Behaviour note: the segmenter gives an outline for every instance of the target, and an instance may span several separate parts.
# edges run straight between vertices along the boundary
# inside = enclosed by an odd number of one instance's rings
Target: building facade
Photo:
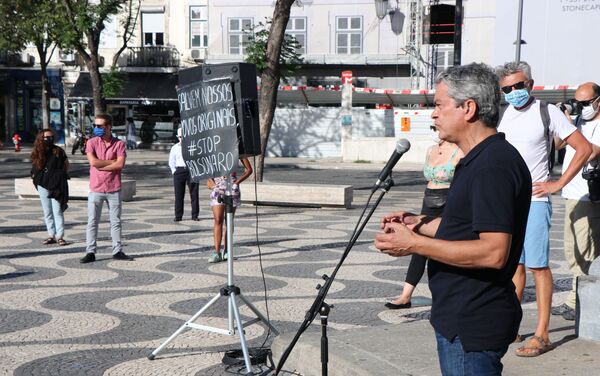
[[[437,71],[453,64],[454,48],[452,44],[426,44],[424,30],[431,26],[430,11],[434,5],[455,5],[455,0],[390,0],[382,19],[378,18],[374,0],[297,0],[293,6],[287,32],[298,40],[304,63],[298,73],[282,86],[278,98],[281,107],[292,108],[318,106],[339,107],[341,102],[341,73],[351,70],[354,89],[352,100],[355,111],[376,111],[379,103],[389,108],[427,106],[431,102],[433,80]],[[108,108],[115,118],[118,132],[122,131],[126,116],[133,117],[140,131],[144,124],[146,142],[171,141],[179,117],[174,87],[179,70],[198,65],[243,61],[252,32],[272,16],[275,0],[142,0],[135,32],[118,61],[118,70],[124,73],[125,89],[114,98],[107,98]],[[593,22],[600,6],[591,1],[578,7],[575,0],[566,5],[553,0],[525,4],[523,16],[523,40],[522,60],[535,61],[536,95],[552,101],[569,99],[579,78],[593,73],[589,65],[595,59],[575,59],[557,51],[565,46],[570,50],[586,51],[583,39],[574,39],[551,25],[579,29]],[[515,47],[517,11],[511,1],[463,0],[463,8],[461,63],[482,62],[494,65],[512,59]],[[91,88],[84,67],[76,54],[61,51],[53,57],[51,68],[61,74],[66,102],[63,122],[85,127],[91,123]],[[5,110],[3,123],[5,137],[20,127],[19,119],[25,119],[27,129],[34,130],[37,125],[33,109],[17,110],[19,78],[9,72],[3,76],[14,77],[10,84],[5,78],[1,94]],[[100,49],[106,69],[121,44],[120,17],[114,17],[102,33]],[[405,135],[395,119],[391,131],[389,123],[375,124],[382,129],[374,134]],[[577,74],[557,66],[569,59],[577,68]],[[22,53],[28,62],[36,51],[28,48]],[[37,91],[23,88],[27,92],[34,98]],[[544,35],[552,34],[553,41],[543,40]],[[18,111],[32,114],[18,118]],[[352,137],[366,133],[358,130]],[[26,80],[30,86],[36,80]],[[394,119],[383,115],[379,119]]]

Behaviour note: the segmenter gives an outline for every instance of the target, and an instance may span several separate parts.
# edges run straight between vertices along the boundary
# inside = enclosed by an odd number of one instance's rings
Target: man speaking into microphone
[[[428,258],[429,285],[432,293],[431,323],[435,331],[440,366],[443,375],[502,375],[501,359],[516,336],[522,315],[512,278],[518,263],[523,243],[531,195],[531,179],[528,168],[518,152],[496,129],[499,117],[500,91],[496,75],[491,68],[483,64],[450,67],[436,78],[435,107],[432,117],[442,139],[456,144],[465,155],[456,167],[453,183],[449,189],[446,206],[440,219],[400,211],[384,216],[381,222],[382,232],[375,237],[375,246],[381,251],[392,256],[406,256],[414,253]]]

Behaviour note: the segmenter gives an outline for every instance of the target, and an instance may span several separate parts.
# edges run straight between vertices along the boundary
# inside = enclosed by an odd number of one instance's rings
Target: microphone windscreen
[[[396,152],[400,154],[403,154],[409,150],[411,146],[410,142],[406,139],[401,139],[397,141],[396,146]]]

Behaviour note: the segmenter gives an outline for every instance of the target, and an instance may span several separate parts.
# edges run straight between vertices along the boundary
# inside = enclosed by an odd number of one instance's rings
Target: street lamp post
[[[405,14],[400,11],[396,2],[396,8],[391,8],[389,4],[389,0],[374,0],[376,9],[376,14],[379,20],[383,20],[388,13],[390,17],[391,26],[392,30],[395,35],[398,35],[402,33],[405,18]]]
[[[515,60],[517,63],[520,62],[521,46],[523,42],[521,38],[522,28],[522,22],[523,4],[523,0],[519,0],[518,11],[517,33],[516,46],[515,56]]]
[[[388,9],[389,3],[388,5],[388,0],[375,0],[376,12],[377,17],[379,20],[383,20],[388,13]]]

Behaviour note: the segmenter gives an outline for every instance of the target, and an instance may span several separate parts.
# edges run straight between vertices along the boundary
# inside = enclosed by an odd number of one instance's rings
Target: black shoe
[[[576,313],[575,309],[571,309],[569,306],[569,310],[565,311],[562,315],[563,319],[570,321],[574,321],[576,318]]]
[[[120,260],[129,261],[133,261],[134,259],[133,257],[127,256],[124,252],[120,251],[119,252],[113,255],[113,259]]]
[[[570,310],[572,310],[572,308],[567,305],[564,303],[558,306],[552,307],[551,312],[552,316],[553,315],[561,316],[564,313]]]
[[[384,304],[386,308],[394,310],[395,309],[406,309],[411,308],[411,302],[399,304],[395,304],[391,302],[388,302]]]
[[[178,217],[174,218],[174,222],[177,222],[182,221],[182,218],[176,218]]]
[[[80,259],[80,263],[87,263],[94,262],[95,260],[95,254],[90,252],[88,252],[84,257]]]
[[[201,220],[197,217],[192,217],[191,220],[194,221],[198,221]]]

